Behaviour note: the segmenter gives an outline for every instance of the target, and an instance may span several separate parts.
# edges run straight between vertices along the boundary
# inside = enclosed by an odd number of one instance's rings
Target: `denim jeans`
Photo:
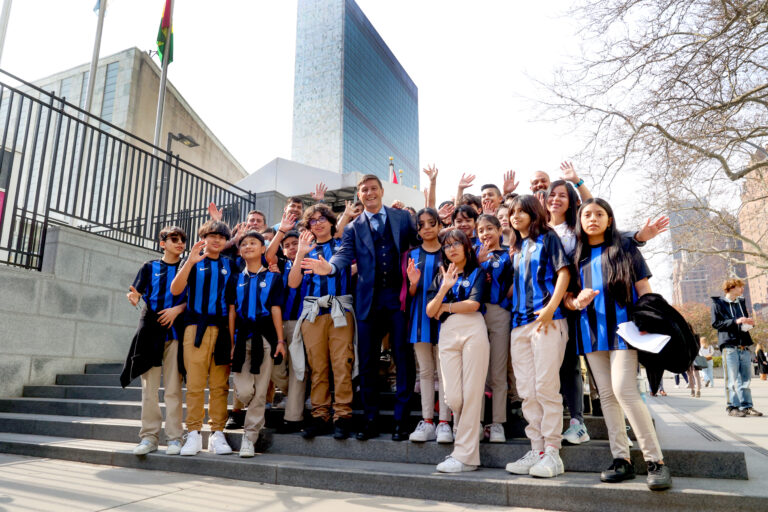
[[[751,351],[747,350],[740,350],[730,347],[724,347],[722,352],[725,363],[727,385],[729,392],[729,405],[743,410],[749,408],[753,407],[750,385],[752,363],[751,362]]]

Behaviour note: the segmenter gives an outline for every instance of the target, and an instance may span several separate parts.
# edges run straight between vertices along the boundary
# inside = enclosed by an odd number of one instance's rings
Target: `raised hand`
[[[514,192],[519,184],[519,181],[515,181],[515,171],[511,170],[505,172],[503,176],[503,182],[502,193],[506,195],[506,194]]]
[[[208,206],[208,212],[211,219],[215,221],[221,221],[223,217],[223,209],[218,209],[213,201]]]
[[[669,229],[670,220],[669,217],[663,215],[653,223],[649,217],[644,226],[636,233],[635,237],[638,242],[646,242]]]
[[[575,168],[571,162],[565,161],[561,163],[560,168],[563,174],[562,173],[561,179],[572,182],[574,185],[579,182],[580,179],[576,173]]]
[[[205,252],[206,244],[205,240],[200,240],[191,247],[188,259],[189,263],[195,264],[203,260],[207,255],[206,250]]]
[[[130,286],[130,290],[126,295],[127,299],[128,299],[132,306],[136,307],[141,296],[141,294],[136,290],[134,286]]]
[[[287,212],[284,212],[282,216],[281,222],[279,228],[280,231],[286,232],[294,228],[297,218],[295,214]]]
[[[320,201],[324,199],[327,190],[327,186],[321,182],[315,186],[315,191],[311,193],[311,197],[316,201]]]
[[[434,182],[436,180],[438,173],[438,169],[432,164],[433,165],[428,165],[428,167],[422,170],[426,174],[430,181]]]
[[[470,187],[476,177],[475,175],[463,173],[459,182],[459,188],[463,190]]]
[[[451,262],[447,270],[441,266],[440,268],[443,279],[441,287],[442,286],[446,291],[450,289],[455,285],[458,280],[458,270],[455,265]]]
[[[315,236],[309,230],[305,230],[299,237],[299,241],[298,250],[297,254],[303,256],[309,253],[315,246]]]
[[[406,271],[410,284],[417,284],[421,277],[421,272],[416,264],[414,259],[410,258],[408,264]]]

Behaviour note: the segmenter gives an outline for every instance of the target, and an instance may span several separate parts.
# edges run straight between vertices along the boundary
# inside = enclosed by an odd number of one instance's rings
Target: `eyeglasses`
[[[315,219],[311,219],[309,220],[309,224],[310,226],[314,226],[321,223],[325,223],[329,221],[328,220],[327,218],[321,216],[321,217]]]
[[[463,247],[463,243],[460,241],[454,241],[444,244],[442,247],[444,251],[446,251],[452,248],[459,248]]]

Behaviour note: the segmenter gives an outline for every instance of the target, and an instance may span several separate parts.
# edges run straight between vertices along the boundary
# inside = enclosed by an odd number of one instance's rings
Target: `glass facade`
[[[293,159],[299,162],[343,173],[355,172],[376,174],[384,181],[389,181],[389,156],[394,157],[395,169],[403,169],[401,184],[410,187],[419,185],[418,118],[418,89],[363,13],[353,0],[300,0],[298,14],[294,110]]]

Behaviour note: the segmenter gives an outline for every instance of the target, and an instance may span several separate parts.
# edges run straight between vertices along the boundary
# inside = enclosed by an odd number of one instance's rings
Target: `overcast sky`
[[[452,195],[461,172],[477,174],[475,193],[483,182],[500,182],[503,171],[516,169],[524,192],[531,174],[540,168],[556,178],[559,161],[570,159],[579,147],[578,131],[570,126],[541,122],[536,100],[545,96],[536,80],[547,81],[558,67],[566,66],[579,48],[578,25],[564,14],[571,1],[555,0],[544,2],[436,0],[356,0],[359,5],[419,88],[420,167],[434,162],[440,170],[438,198]],[[174,11],[174,60],[169,69],[169,78],[201,118],[250,173],[276,157],[290,158],[297,0],[176,0]],[[14,0],[1,67],[26,79],[34,80],[90,61],[97,17],[93,10],[96,0]],[[153,51],[164,0],[109,0],[100,55],[106,56],[133,46]],[[625,228],[630,230],[631,198],[639,183],[629,172],[600,194],[612,202]],[[656,258],[650,262],[659,290],[669,297],[669,268]],[[577,169],[587,164],[576,161]]]

